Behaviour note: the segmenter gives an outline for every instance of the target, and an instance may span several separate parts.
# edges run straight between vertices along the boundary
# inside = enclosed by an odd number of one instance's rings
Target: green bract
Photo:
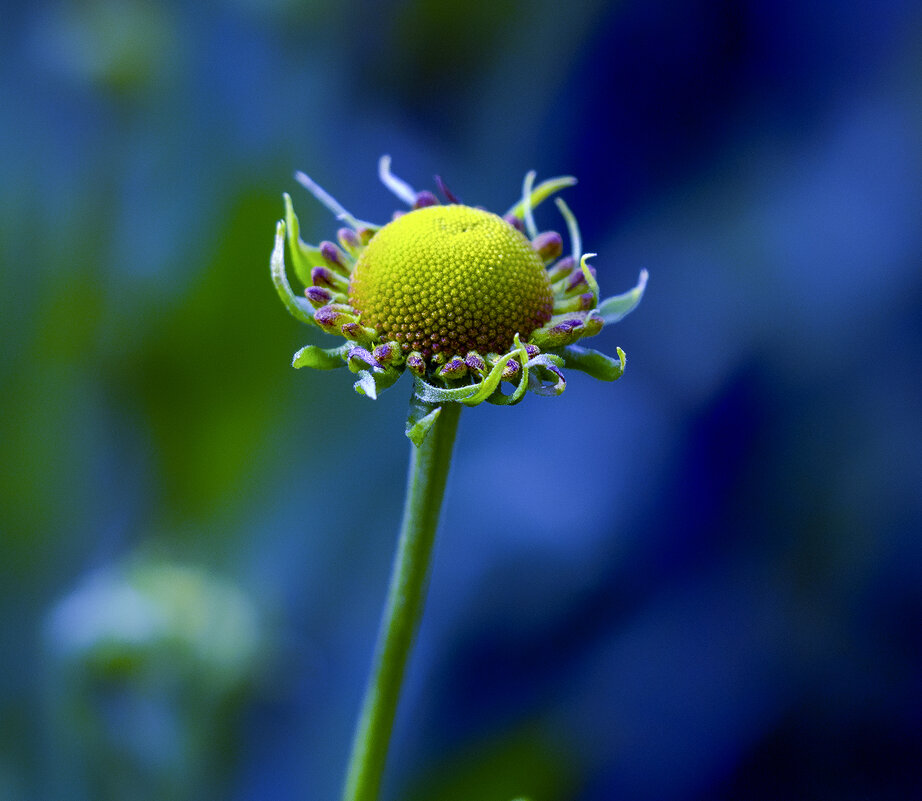
[[[617,322],[640,302],[648,276],[643,270],[636,288],[600,303],[595,271],[587,262],[593,254],[583,254],[577,222],[561,198],[556,201],[569,231],[571,253],[563,256],[563,240],[557,232],[537,232],[532,208],[559,190],[576,183],[572,177],[558,177],[534,186],[535,173],[526,175],[521,198],[503,217],[461,204],[441,185],[451,203],[443,206],[431,192],[417,192],[390,172],[390,158],[384,155],[378,168],[382,182],[412,209],[396,213],[393,221],[382,227],[356,219],[305,174],[297,173],[297,180],[348,226],[337,231],[338,245],[328,240],[315,247],[302,242],[289,195],[285,195],[285,220],[278,223],[271,262],[273,281],[284,304],[296,318],[346,340],[339,346],[325,349],[310,344],[294,355],[293,366],[329,369],[345,366],[358,375],[355,391],[373,398],[409,369],[416,383],[407,434],[419,445],[444,402],[511,404],[519,402],[528,390],[540,395],[560,395],[567,384],[561,368],[571,367],[608,382],[620,378],[626,361],[620,349],[617,359],[574,345],[579,340],[599,333],[605,323]],[[284,255],[286,236],[294,271],[306,288],[302,297],[293,292],[286,273]]]

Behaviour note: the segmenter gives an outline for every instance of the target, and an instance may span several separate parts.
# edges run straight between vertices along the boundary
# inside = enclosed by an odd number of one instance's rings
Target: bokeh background
[[[644,304],[594,345],[628,352],[626,377],[610,386],[574,374],[563,398],[471,410],[463,416],[426,613],[398,721],[384,795],[390,799],[582,801],[745,799],[907,799],[919,790],[922,752],[922,9],[910,0],[526,2],[499,0],[374,2],[54,0],[3,4],[0,54],[0,799],[30,799],[335,799],[368,667],[400,512],[408,447],[402,433],[409,388],[403,381],[374,403],[353,393],[346,374],[293,372],[290,354],[317,336],[285,314],[268,279],[268,258],[283,191],[292,192],[306,240],[331,238],[335,223],[292,179],[303,168],[361,218],[385,221],[397,203],[375,179],[377,156],[392,153],[395,172],[420,189],[438,172],[465,202],[503,211],[517,198],[525,171],[579,176],[566,198],[578,216],[605,295],[629,289],[642,267],[652,274]],[[560,227],[552,207],[539,210],[540,227]]]

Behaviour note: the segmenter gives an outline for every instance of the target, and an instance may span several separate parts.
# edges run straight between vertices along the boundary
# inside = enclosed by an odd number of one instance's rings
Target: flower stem
[[[424,606],[433,546],[461,407],[460,403],[445,403],[428,436],[419,447],[411,447],[411,459],[402,525],[385,607],[379,631],[373,666],[361,713],[354,737],[342,801],[376,801],[383,774],[405,668]]]

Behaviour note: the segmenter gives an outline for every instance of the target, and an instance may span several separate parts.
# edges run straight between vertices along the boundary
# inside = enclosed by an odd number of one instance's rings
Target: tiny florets
[[[404,352],[417,351],[429,358],[438,352],[447,357],[462,356],[470,351],[503,353],[511,348],[516,333],[525,338],[552,318],[553,296],[543,261],[526,237],[498,215],[462,205],[432,205],[406,213],[379,230],[359,257],[351,278],[348,297],[353,307],[362,314],[362,323],[375,329],[384,341],[398,341]]]

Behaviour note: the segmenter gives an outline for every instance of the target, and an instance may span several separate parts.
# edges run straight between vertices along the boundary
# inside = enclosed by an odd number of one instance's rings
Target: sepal
[[[571,255],[574,263],[580,262],[582,242],[578,223],[575,216],[562,198],[556,198],[555,203],[566,222],[571,243]]]
[[[551,354],[541,354],[529,360],[528,365],[532,370],[529,379],[529,390],[540,396],[558,396],[566,390],[566,379],[559,367],[563,365],[564,361],[561,357]]]
[[[368,397],[374,400],[380,392],[390,387],[400,376],[402,372],[391,368],[387,368],[383,370],[377,370],[373,372],[366,370],[360,370],[358,374],[360,379],[354,383],[354,388],[357,393]]]
[[[352,346],[350,342],[336,348],[324,349],[314,345],[309,345],[302,348],[294,354],[292,366],[297,369],[304,367],[309,367],[314,369],[327,370],[340,368],[346,366],[347,353]]]
[[[485,378],[478,383],[467,386],[447,389],[432,385],[419,376],[414,375],[414,388],[415,396],[421,400],[428,403],[459,402],[469,406],[475,406],[489,398],[499,386],[507,361],[514,356],[516,352],[511,352],[497,360]]]
[[[303,285],[308,286],[312,283],[310,276],[312,267],[324,265],[324,261],[320,253],[320,248],[308,244],[301,240],[299,232],[299,219],[294,211],[291,198],[288,193],[284,193],[285,219],[287,228],[289,251],[291,255],[293,269],[296,275]]]
[[[560,349],[556,353],[563,359],[564,367],[579,370],[597,379],[605,381],[615,381],[623,374],[626,364],[626,357],[624,352],[619,346],[617,349],[618,361],[598,351],[571,345]]]
[[[286,272],[284,255],[286,226],[284,221],[279,220],[277,226],[274,245],[270,260],[271,276],[278,295],[284,305],[291,315],[300,321],[309,324],[314,325],[313,310],[306,298],[296,296],[290,285]]]
[[[416,447],[420,446],[428,434],[441,412],[441,406],[425,402],[414,395],[410,401],[410,406],[405,431],[406,435]]]
[[[640,272],[638,283],[634,288],[622,294],[607,299],[599,304],[598,310],[605,324],[618,322],[635,308],[640,302],[644,294],[648,278],[648,273],[645,269]]]
[[[525,215],[526,204],[534,208],[549,197],[565,188],[573,186],[578,182],[574,176],[560,176],[543,181],[531,190],[527,198],[523,198],[509,209],[504,216],[511,216],[522,220]]]

